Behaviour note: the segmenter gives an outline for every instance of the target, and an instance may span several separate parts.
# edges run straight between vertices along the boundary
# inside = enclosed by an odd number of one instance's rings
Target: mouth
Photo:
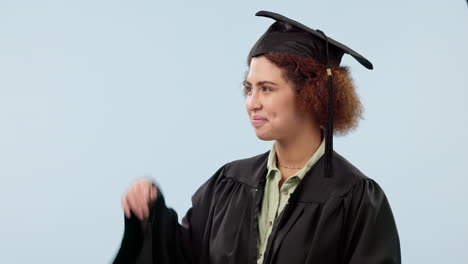
[[[252,117],[251,122],[254,127],[258,127],[262,125],[268,121],[266,118],[258,117]]]

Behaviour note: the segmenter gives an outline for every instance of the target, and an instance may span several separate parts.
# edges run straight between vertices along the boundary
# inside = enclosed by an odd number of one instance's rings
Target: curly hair
[[[326,66],[311,58],[303,57],[287,53],[281,53],[275,52],[261,55],[283,70],[283,78],[293,82],[297,94],[299,106],[302,110],[311,112],[322,128],[326,127],[327,113],[328,92],[326,83],[327,79],[326,70]],[[331,65],[333,77],[334,97],[334,107],[333,111],[334,119],[333,123],[334,129],[334,134],[343,135],[356,128],[362,116],[363,108],[359,98],[355,90],[355,86],[349,72],[348,68],[336,65]],[[250,68],[251,57],[246,61]]]

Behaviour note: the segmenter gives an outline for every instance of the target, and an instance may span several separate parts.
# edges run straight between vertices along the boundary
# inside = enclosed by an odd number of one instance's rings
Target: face
[[[282,70],[264,57],[260,56],[252,59],[247,77],[244,83],[246,95],[246,109],[253,127],[258,138],[265,140],[281,140],[293,137],[296,131],[300,131],[305,122],[310,122],[309,116],[301,111],[296,103],[296,93],[294,89],[294,84],[284,79]]]

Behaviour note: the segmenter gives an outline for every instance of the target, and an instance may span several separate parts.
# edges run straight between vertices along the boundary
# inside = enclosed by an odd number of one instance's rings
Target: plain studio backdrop
[[[357,130],[343,137],[335,137],[335,149],[383,187],[392,206],[400,235],[403,261],[407,263],[468,263],[467,148],[468,123],[467,88],[468,6],[464,0],[440,1],[233,1],[229,3],[194,1],[21,1],[0,0],[0,263],[108,263],[112,260],[121,242],[124,220],[120,202],[122,196],[132,181],[149,175],[159,182],[169,204],[182,218],[189,206],[192,193],[224,163],[269,151],[272,143],[257,139],[246,115],[241,85],[246,69],[246,57],[250,48],[271,23],[271,19],[255,17],[254,13],[260,10],[278,12],[324,32],[361,53],[374,63],[375,71],[366,70],[346,54],[342,63],[350,67],[365,109],[365,116]]]

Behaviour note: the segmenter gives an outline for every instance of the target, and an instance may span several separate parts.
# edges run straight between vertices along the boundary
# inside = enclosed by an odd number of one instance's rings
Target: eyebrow
[[[260,86],[266,84],[270,84],[277,85],[277,84],[271,81],[263,80],[265,81],[261,81],[257,82],[257,84],[255,85]],[[245,86],[251,86],[251,83],[246,80],[245,79],[243,83],[244,85]]]

